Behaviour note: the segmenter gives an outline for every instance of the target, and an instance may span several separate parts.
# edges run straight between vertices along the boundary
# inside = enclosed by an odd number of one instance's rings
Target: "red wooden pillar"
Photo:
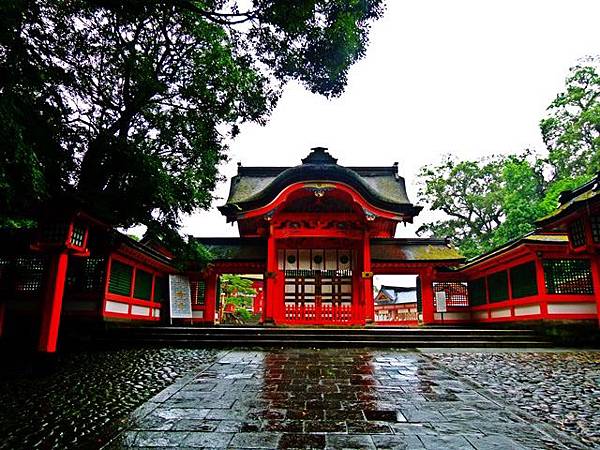
[[[433,281],[433,275],[432,270],[429,269],[424,271],[420,274],[421,288],[422,311],[423,319],[423,324],[428,324],[433,323],[434,319],[434,295],[432,283]]]
[[[597,318],[600,327],[600,254],[593,254],[591,257],[591,268],[593,284],[594,295],[596,300],[597,308]]]
[[[359,271],[354,271],[352,279],[352,320],[353,324],[360,325],[364,325],[365,312],[364,311],[364,303],[362,297],[362,281]],[[358,259],[357,252],[355,252],[353,267],[358,267]]]
[[[540,302],[540,314],[542,318],[547,318],[548,313],[547,294],[545,282],[545,276],[542,261],[542,256],[537,254],[535,257],[536,277],[538,293],[538,297]]]
[[[63,297],[68,261],[68,254],[67,249],[52,256],[49,269],[48,280],[43,299],[40,335],[39,339],[38,350],[42,352],[51,353],[56,351]]]
[[[374,307],[373,284],[371,260],[370,239],[368,232],[365,232],[363,240],[363,272],[365,272],[365,276],[363,278],[363,294],[365,309],[365,322],[374,322]]]
[[[282,299],[278,298],[277,292],[278,288],[277,277],[278,267],[276,241],[274,236],[270,235],[268,239],[267,248],[267,262],[264,289],[263,318],[263,323],[273,323],[276,318],[282,317],[282,311],[279,311],[284,308],[284,305]]]
[[[205,313],[204,320],[214,324],[215,318],[217,298],[217,282],[218,278],[217,273],[213,270],[209,270],[207,274],[206,280],[205,291],[205,307],[204,309]]]

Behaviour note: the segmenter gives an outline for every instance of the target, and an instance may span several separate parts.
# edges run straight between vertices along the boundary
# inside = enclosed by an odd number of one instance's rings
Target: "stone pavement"
[[[344,349],[282,349],[272,351],[238,350],[222,352],[207,369],[185,378],[160,393],[136,411],[130,428],[110,444],[110,448],[178,447],[183,448],[254,448],[467,449],[533,449],[588,448],[571,437],[515,408],[508,406],[496,397],[465,379],[452,374],[423,354],[390,350]]]

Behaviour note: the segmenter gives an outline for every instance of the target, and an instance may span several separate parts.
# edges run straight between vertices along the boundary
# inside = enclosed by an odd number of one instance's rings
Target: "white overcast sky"
[[[214,206],[224,203],[228,190],[229,178],[236,173],[238,160],[245,166],[269,165],[294,166],[315,146],[325,146],[344,165],[390,165],[398,160],[400,174],[406,178],[410,199],[416,201],[416,173],[422,165],[438,162],[443,154],[452,152],[462,158],[472,158],[497,153],[519,152],[527,147],[543,151],[538,125],[548,105],[562,88],[569,68],[585,55],[600,54],[600,2],[596,0],[550,0],[456,1],[439,0],[411,1],[390,0],[383,19],[373,25],[366,57],[351,68],[346,92],[339,98],[331,100],[310,93],[298,84],[289,84],[266,127],[247,124],[231,146],[230,162],[220,168],[228,180],[217,187]],[[183,232],[197,236],[237,236],[237,226],[230,226],[214,207],[184,220]],[[428,212],[422,211],[414,226],[400,227],[397,236],[413,236],[417,225],[428,218]]]

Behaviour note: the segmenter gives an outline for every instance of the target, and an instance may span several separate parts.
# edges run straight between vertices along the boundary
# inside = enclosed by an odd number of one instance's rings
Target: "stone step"
[[[199,340],[181,339],[175,340],[167,338],[154,337],[146,337],[126,342],[130,344],[193,346],[198,347],[228,347],[232,346],[251,347],[255,346],[276,347],[377,347],[415,348],[419,347],[462,348],[488,348],[492,347],[503,348],[546,348],[551,346],[551,342],[540,340],[472,340],[468,341],[462,340],[444,340],[440,339],[424,340],[396,340],[382,341],[360,340],[320,339],[297,341],[290,341],[278,339],[259,339],[251,341],[240,339],[205,339]]]
[[[552,346],[551,342],[530,330],[516,329],[512,330],[483,328],[479,329],[454,327],[424,328],[368,328],[356,329],[334,328],[281,328],[239,327],[132,327],[127,326],[110,328],[99,338],[100,341],[159,345],[231,346],[311,346],[318,347],[347,346],[351,347],[372,346],[403,347],[522,347],[531,348]]]
[[[182,339],[193,340],[216,339],[259,340],[267,338],[270,339],[300,340],[337,339],[341,338],[346,340],[387,341],[400,339],[410,341],[419,341],[427,339],[452,338],[456,339],[459,338],[466,341],[472,340],[531,339],[538,337],[530,334],[524,334],[520,333],[500,338],[496,335],[490,334],[468,335],[459,336],[445,335],[413,335],[409,334],[403,335],[343,335],[313,334],[277,334],[273,333],[259,334],[240,334],[234,335],[223,333],[155,333],[150,332],[148,333],[131,333],[120,334],[120,336],[137,338],[154,337],[159,337],[165,339]],[[119,336],[118,332],[112,336]]]
[[[150,332],[174,334],[178,333],[213,334],[226,334],[230,335],[241,334],[296,334],[357,335],[389,335],[393,334],[404,335],[476,335],[485,334],[502,336],[503,335],[525,334],[534,335],[536,331],[525,329],[495,329],[485,328],[479,329],[457,328],[389,328],[385,327],[379,328],[301,328],[294,327],[284,328],[264,327],[248,328],[250,327],[238,327],[121,327],[116,327],[109,329],[113,332],[146,333]]]

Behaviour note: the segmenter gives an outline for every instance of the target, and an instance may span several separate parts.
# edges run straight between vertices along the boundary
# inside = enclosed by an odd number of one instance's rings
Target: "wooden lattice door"
[[[307,324],[346,324],[352,320],[352,275],[350,271],[287,270],[285,274],[285,320],[290,323]]]

